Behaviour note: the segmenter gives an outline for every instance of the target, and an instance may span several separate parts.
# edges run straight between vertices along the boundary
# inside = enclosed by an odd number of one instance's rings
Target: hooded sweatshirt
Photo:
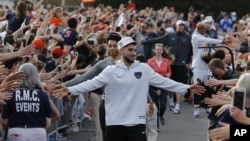
[[[138,61],[134,61],[129,68],[123,62],[118,60],[115,65],[111,65],[107,67],[97,76],[92,79],[79,84],[68,88],[70,93],[74,94],[81,93],[93,90],[104,86],[105,97],[106,123],[107,126],[116,125],[121,125],[128,126],[146,123],[146,117],[147,97],[148,93],[149,85],[157,87],[171,91],[185,94],[190,87],[191,86],[179,83],[168,78],[164,78],[153,70],[150,66],[145,63],[139,63]]]

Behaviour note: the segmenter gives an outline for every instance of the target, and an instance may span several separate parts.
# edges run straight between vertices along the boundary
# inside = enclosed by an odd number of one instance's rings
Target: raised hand
[[[209,137],[211,141],[221,141],[228,140],[230,137],[230,128],[229,124],[223,123],[219,122],[221,123],[219,123],[221,127],[213,129],[209,131]]]
[[[63,84],[62,84],[55,86],[54,90],[52,94],[53,97],[60,99],[68,95],[69,92],[67,87]]]
[[[210,87],[220,85],[220,81],[216,79],[211,79],[207,80],[208,87],[209,85]]]
[[[20,82],[17,82],[14,80],[10,81],[4,82],[0,85],[0,90],[1,92],[6,91],[15,90],[13,89],[19,88],[20,84]]]
[[[12,98],[12,93],[8,92],[0,92],[0,101],[4,102],[2,101],[7,100],[8,100]]]
[[[242,124],[249,125],[250,118],[248,118],[246,114],[246,110],[244,110],[246,109],[242,110],[234,106],[230,107],[230,114],[232,118],[233,116],[233,120],[234,119],[238,122]]]
[[[218,117],[219,116],[226,110],[231,106],[231,104],[227,104],[222,106],[217,110],[218,111],[214,114]]]
[[[15,81],[19,82],[25,78],[25,74],[22,72],[17,72],[12,74],[11,74],[6,77],[4,81],[4,82],[11,81]]]
[[[197,84],[194,84],[190,86],[190,91],[191,93],[200,95],[204,93],[205,93],[206,90],[205,87],[201,86]]]
[[[31,52],[32,45],[28,45],[27,47],[23,47],[21,46],[18,52],[20,52],[21,56],[29,55]]]

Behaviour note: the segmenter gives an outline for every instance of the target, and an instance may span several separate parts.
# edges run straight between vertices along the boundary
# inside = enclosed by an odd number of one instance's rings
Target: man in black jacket
[[[178,82],[182,83],[187,84],[188,80],[188,75],[187,77],[188,71],[188,64],[191,62],[192,52],[191,36],[186,34],[184,31],[185,27],[185,22],[182,20],[178,20],[176,23],[176,32],[167,34],[163,36],[143,41],[141,43],[146,47],[145,45],[151,45],[157,43],[161,43],[170,48],[170,53],[174,55],[175,55],[175,60],[172,62],[171,67],[172,74],[170,78]],[[174,105],[170,100],[170,106],[174,107],[173,109],[172,109],[175,114],[179,114],[180,112],[180,104],[182,96],[181,94],[176,94],[176,103],[175,107],[172,105]]]

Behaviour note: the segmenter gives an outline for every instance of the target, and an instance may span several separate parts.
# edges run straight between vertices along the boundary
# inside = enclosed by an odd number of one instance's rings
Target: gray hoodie
[[[107,66],[112,65],[114,64],[114,60],[111,59],[111,57],[107,57],[109,58],[105,58],[105,59],[100,61],[96,64],[94,65],[92,69],[81,75],[71,80],[66,82],[66,86],[73,86],[85,81],[93,78],[103,71]]]

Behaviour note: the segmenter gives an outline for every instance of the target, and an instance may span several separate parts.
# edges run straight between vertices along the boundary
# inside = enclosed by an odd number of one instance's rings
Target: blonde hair
[[[246,97],[250,98],[250,86],[249,88],[250,80],[250,73],[245,73],[241,75],[235,86],[237,88],[245,88],[246,90]]]
[[[52,15],[51,13],[52,17],[54,17],[58,18],[56,14],[59,12],[63,12],[63,8],[61,7],[55,7],[52,11]]]

